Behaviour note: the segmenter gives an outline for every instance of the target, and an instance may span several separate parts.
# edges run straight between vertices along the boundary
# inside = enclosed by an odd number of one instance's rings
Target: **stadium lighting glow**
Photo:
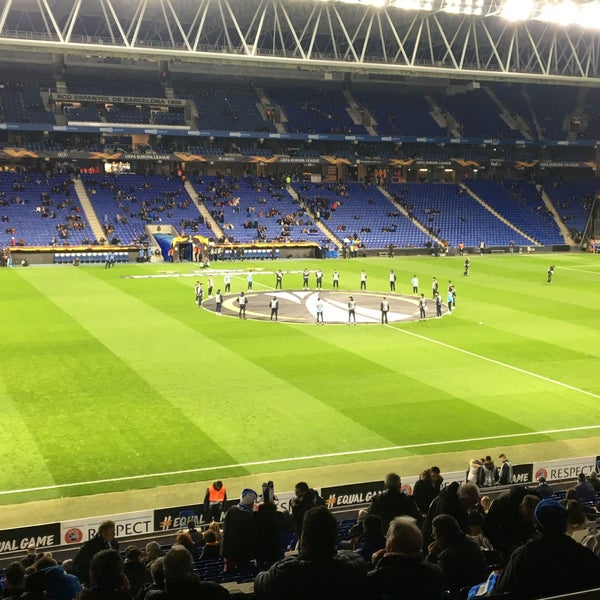
[[[533,0],[507,0],[503,3],[500,15],[505,19],[511,21],[520,21],[530,18],[533,13],[535,6]]]
[[[419,10],[432,11],[433,7],[432,3],[428,1],[423,3],[421,0],[393,0],[390,6],[401,9],[408,10]]]
[[[575,4],[567,0],[559,4],[546,4],[542,6],[538,18],[539,20],[556,23],[560,23],[565,25],[573,23],[577,21],[577,15],[578,11]]]
[[[579,2],[580,0],[448,0],[318,0],[316,1],[356,5],[379,8],[391,7],[402,10],[421,11],[441,11],[446,13],[485,16],[499,16],[509,21],[517,22],[533,19],[552,23],[563,26],[575,24],[585,28],[600,29],[600,0],[594,0]]]

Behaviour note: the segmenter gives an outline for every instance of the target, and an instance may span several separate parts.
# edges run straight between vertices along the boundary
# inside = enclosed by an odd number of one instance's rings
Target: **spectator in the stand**
[[[227,570],[243,569],[247,567],[254,556],[254,551],[256,540],[256,525],[253,515],[254,505],[258,496],[254,490],[247,488],[242,491],[240,502],[227,511],[223,523],[222,555],[225,559]]]
[[[123,572],[129,581],[130,587],[130,592],[131,596],[135,596],[143,587],[151,583],[152,579],[150,571],[141,561],[142,551],[135,546],[128,546],[125,552],[125,559],[123,565]]]
[[[67,573],[64,567],[56,565],[45,569],[45,581],[47,600],[73,600],[81,590],[81,586],[78,578],[74,575]]]
[[[293,525],[289,514],[278,510],[274,501],[273,490],[272,486],[263,484],[263,501],[254,513],[256,532],[255,558],[258,563],[272,563],[282,558],[283,554],[281,540],[282,533],[287,529],[292,529]]]
[[[479,502],[479,491],[476,485],[468,483],[458,484],[457,482],[453,482],[443,489],[438,497],[431,503],[423,528],[424,543],[426,548],[433,541],[432,532],[432,522],[435,517],[442,514],[448,514],[452,516],[456,519],[463,531],[467,531],[468,523],[469,511],[477,510],[482,511]]]
[[[218,541],[221,545],[222,541],[223,533],[221,528],[218,522],[214,521],[209,524],[207,531],[213,531]]]
[[[301,536],[304,517],[305,513],[311,508],[324,504],[323,500],[315,490],[309,487],[307,483],[303,481],[296,483],[295,490],[295,495],[290,502],[290,505],[292,509],[292,514],[299,540]]]
[[[145,548],[145,552],[142,558],[142,562],[149,568],[150,568],[153,562],[159,558],[164,556],[164,553],[161,549],[159,543],[155,541],[151,541],[146,544]]]
[[[255,579],[254,590],[257,598],[267,600],[304,600],[308,598],[327,598],[331,600],[340,600],[348,598],[365,598],[367,563],[358,555],[348,550],[336,551],[337,539],[337,521],[325,506],[316,506],[305,512],[298,556],[288,556],[273,565],[269,570],[259,573]]]
[[[485,517],[482,527],[483,532],[491,542],[495,550],[499,552],[503,561],[506,562],[515,548],[526,541],[533,533],[532,510],[532,501],[524,498],[529,497],[527,489],[522,486],[513,486],[511,489],[499,495],[492,503],[488,512]]]
[[[598,475],[596,471],[592,471],[589,476],[588,479],[591,485],[593,486],[595,491],[598,492],[600,491],[600,479],[598,479]]]
[[[175,543],[183,546],[192,554],[193,560],[197,560],[198,556],[198,552],[195,544],[189,532],[182,529],[177,532],[175,539]]]
[[[21,560],[21,564],[26,568],[30,566],[35,562],[37,554],[37,549],[35,543],[29,543],[27,547],[27,553]]]
[[[480,546],[473,540],[465,535],[456,519],[450,515],[442,514],[435,517],[432,523],[434,540],[428,547],[427,561],[438,565],[442,571],[446,588],[455,593],[464,587],[475,585],[484,581],[488,574],[485,559]]]
[[[568,515],[567,524],[568,524],[567,533],[577,541],[580,542],[583,538],[590,524],[586,513],[581,503],[576,500],[569,500],[566,505]],[[596,515],[595,510],[593,515]],[[596,520],[594,516],[594,521]]]
[[[123,564],[118,552],[112,548],[95,553],[91,561],[89,577],[89,584],[81,592],[79,596],[80,600],[126,600],[130,598],[128,590],[129,585],[122,569]]]
[[[165,589],[164,572],[164,555],[154,560],[149,570],[152,578],[152,582],[141,590],[135,600],[145,600],[146,597],[150,597],[149,594],[151,592]]]
[[[422,534],[414,519],[410,517],[397,517],[391,522],[387,533],[385,550],[377,554],[374,558],[376,568],[368,573],[367,582],[369,590],[369,598],[376,600],[437,600],[443,598],[443,577],[441,569],[437,566],[424,561],[422,551],[423,541]]]
[[[497,594],[507,592],[520,600],[527,600],[576,592],[592,588],[600,587],[600,559],[590,550],[582,546],[566,535],[567,527],[567,509],[554,499],[545,499],[537,505],[534,515],[535,525],[539,535],[521,546],[514,551],[494,590]]]
[[[359,537],[355,548],[355,552],[364,558],[367,563],[370,563],[373,554],[380,550],[385,548],[386,540],[383,530],[382,519],[377,515],[373,514],[369,514],[364,518],[363,525],[363,532]]]
[[[367,509],[359,509],[356,523],[352,526],[344,540],[340,541],[339,546],[340,549],[353,549],[357,547],[358,540],[365,530],[363,526],[364,520],[369,513]]]
[[[415,483],[413,491],[413,497],[419,509],[423,515],[426,515],[431,502],[439,495],[443,481],[443,477],[441,476],[439,467],[435,466],[423,471],[420,476],[419,480]]]
[[[97,534],[83,545],[73,559],[73,572],[79,579],[83,583],[88,583],[88,573],[93,556],[97,553],[103,550],[112,549],[118,551],[119,546],[118,542],[115,538],[115,522],[108,520],[100,524]]]
[[[5,570],[5,581],[4,588],[1,595],[2,599],[12,600],[16,600],[21,598],[25,592],[25,569],[20,561],[15,561],[8,565]]]
[[[164,558],[165,589],[152,591],[147,594],[145,600],[194,600],[198,599],[209,600],[220,600],[229,598],[230,594],[225,588],[215,583],[200,581],[194,572],[194,563],[191,555],[187,549],[179,545],[174,545]]]
[[[413,498],[403,493],[401,486],[401,479],[399,475],[395,473],[389,473],[386,477],[384,484],[385,488],[383,492],[374,498],[369,508],[369,512],[380,516],[383,524],[383,530],[387,531],[390,523],[396,516],[412,516],[418,523],[422,523],[422,516]]]
[[[587,479],[583,472],[579,474],[578,479],[579,483],[575,486],[575,490],[579,501],[584,503],[589,502],[595,502],[596,498],[596,492],[593,486]]]
[[[211,560],[219,558],[221,553],[221,545],[215,533],[211,530],[204,531],[204,544],[200,556],[200,560]]]
[[[542,499],[542,500],[553,496],[554,491],[550,485],[546,482],[546,478],[543,476],[538,477],[538,484],[534,490],[534,493]]]

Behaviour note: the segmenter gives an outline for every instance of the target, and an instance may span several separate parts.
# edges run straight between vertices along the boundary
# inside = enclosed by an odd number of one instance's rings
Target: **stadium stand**
[[[506,180],[501,184],[486,180],[466,180],[466,184],[469,189],[476,194],[508,221],[521,231],[544,245],[563,244],[564,241],[557,226],[544,203],[540,194],[533,183],[525,181]]]

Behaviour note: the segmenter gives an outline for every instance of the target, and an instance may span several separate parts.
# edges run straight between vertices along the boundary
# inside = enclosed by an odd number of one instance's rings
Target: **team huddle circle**
[[[239,294],[223,294],[221,306],[217,306],[216,298],[212,296],[202,302],[202,308],[220,315],[263,321],[275,321],[291,323],[307,323],[342,324],[353,323],[362,324],[407,322],[422,319],[419,303],[422,297],[394,294],[385,295],[374,293],[322,290],[311,291],[305,290],[290,290],[270,292],[250,291]],[[435,299],[426,298],[425,318],[433,318],[439,315]],[[447,306],[442,303],[439,314],[443,315],[448,312]],[[245,298],[242,302],[240,307],[240,297]]]

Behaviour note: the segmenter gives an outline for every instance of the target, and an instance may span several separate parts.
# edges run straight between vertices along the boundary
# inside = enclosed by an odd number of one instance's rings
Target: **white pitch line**
[[[0,491],[0,496],[5,495],[94,485],[180,475],[217,470],[222,470],[241,467],[265,466],[289,462],[295,462],[345,456],[362,455],[374,453],[458,444],[515,438],[593,430],[600,429],[600,425],[589,425],[587,426],[509,434],[503,434],[471,438],[441,441],[367,449],[285,458],[262,461],[255,461],[225,465],[217,465],[192,469],[149,474],[82,482],[76,482],[57,485],[36,487],[13,490]]]
[[[585,273],[597,275],[600,275],[600,271],[592,271],[580,268],[574,267],[570,267],[560,266],[560,270],[563,270],[574,271],[578,273]]]
[[[451,349],[505,368],[513,370],[521,373],[571,390],[592,397],[596,399],[600,399],[600,395],[565,383],[515,366],[510,364],[499,361],[464,349],[432,338],[390,325],[385,326],[399,332],[416,337],[423,340]]]

